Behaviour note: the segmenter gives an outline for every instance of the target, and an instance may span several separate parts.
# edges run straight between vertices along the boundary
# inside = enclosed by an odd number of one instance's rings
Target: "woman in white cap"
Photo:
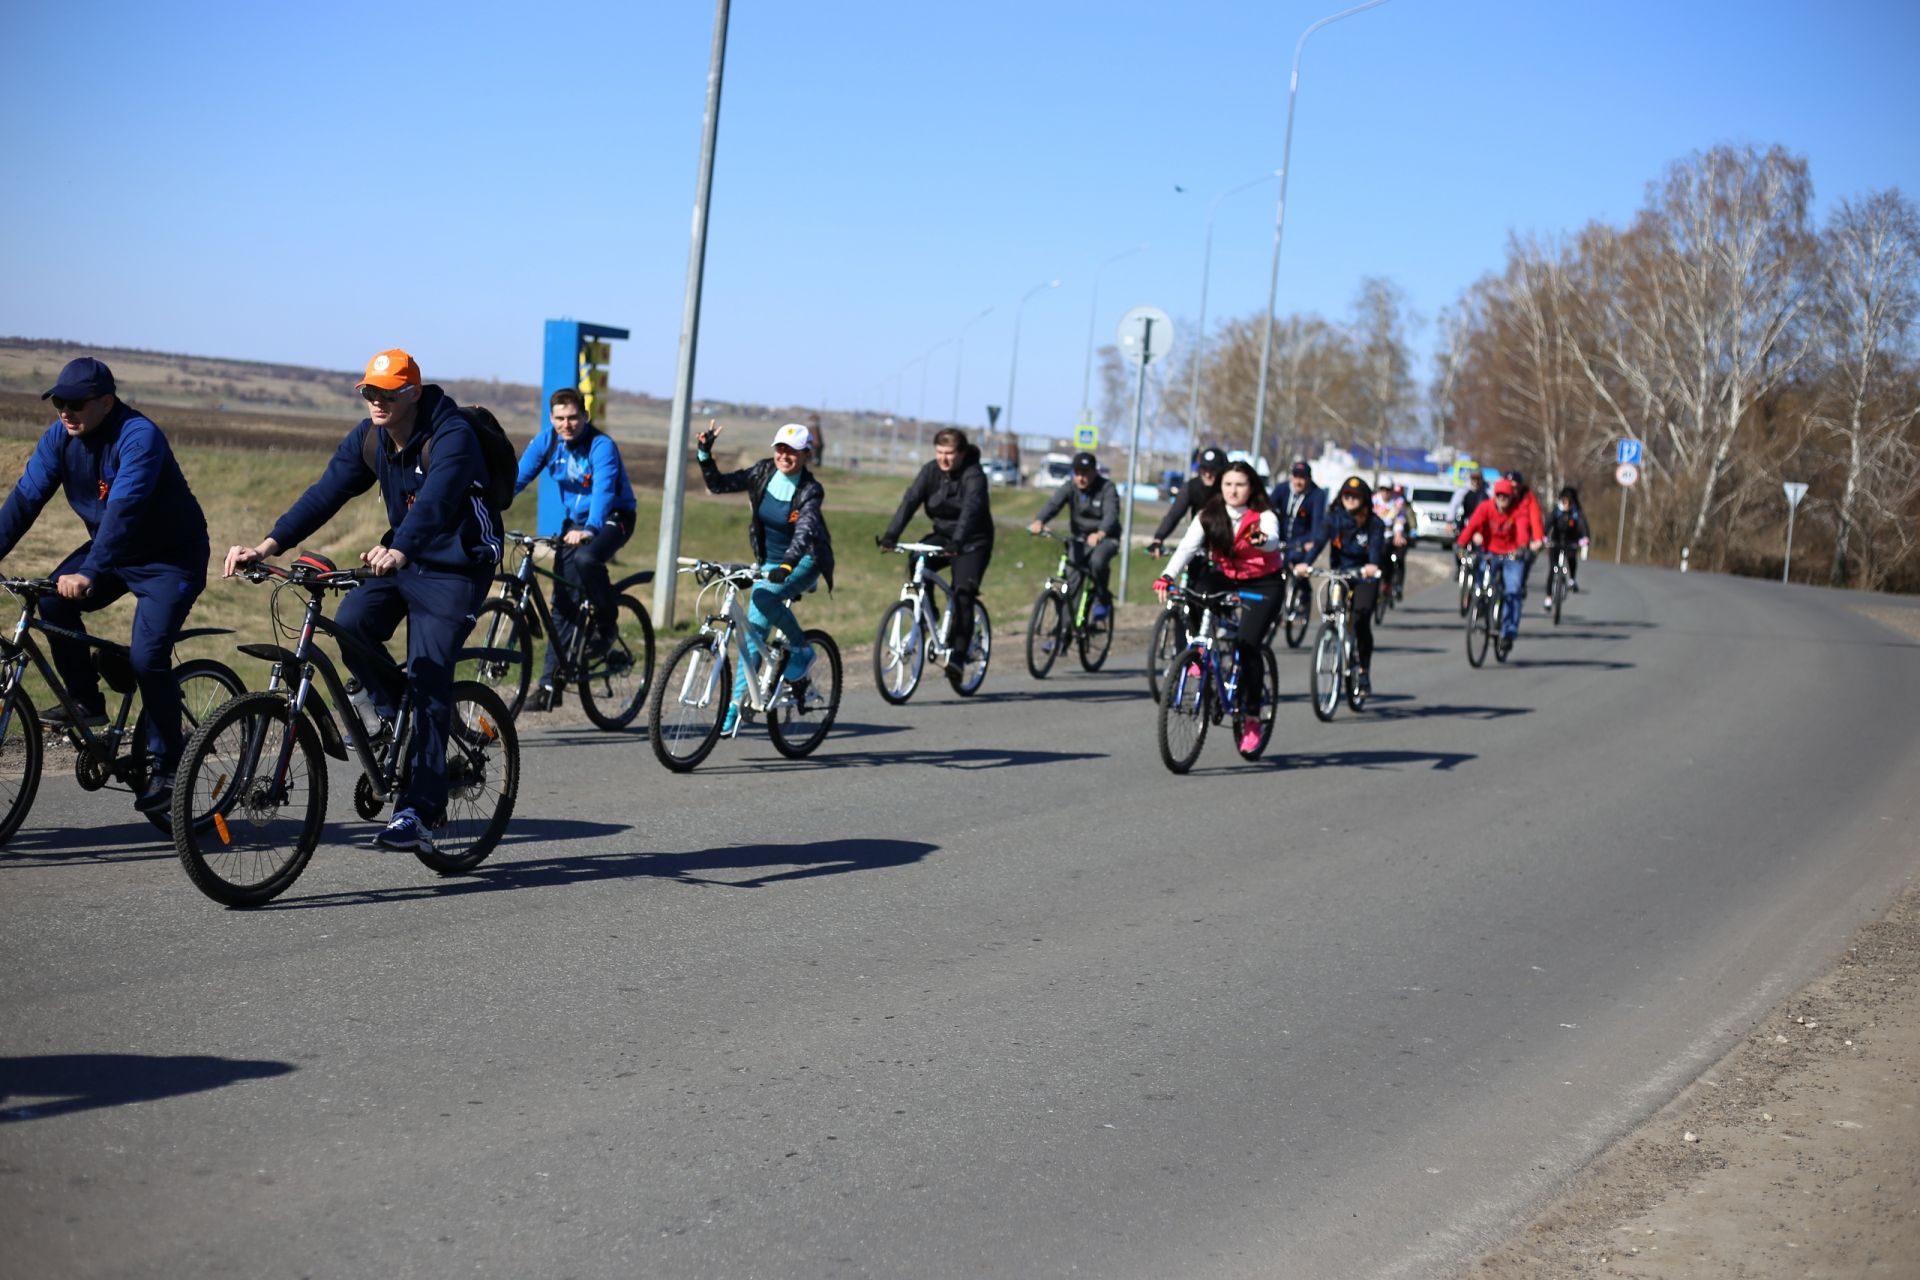
[[[747,491],[753,510],[748,536],[756,560],[767,575],[767,581],[756,585],[750,595],[744,647],[747,660],[735,672],[734,696],[722,726],[722,733],[733,733],[746,697],[749,665],[758,667],[772,626],[778,626],[788,640],[789,656],[784,676],[801,698],[815,654],[789,604],[824,579],[831,591],[833,568],[831,541],[823,514],[824,488],[807,467],[812,458],[812,435],[806,424],[788,423],[775,432],[772,457],[741,470],[723,474],[713,460],[713,446],[723,427],[711,418],[707,430],[696,439],[697,457],[708,491],[716,493]]]

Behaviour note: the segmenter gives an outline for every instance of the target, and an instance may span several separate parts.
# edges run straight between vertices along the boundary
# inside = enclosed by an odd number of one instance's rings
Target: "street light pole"
[[[930,356],[955,340],[950,338],[942,340],[931,347],[922,355],[922,376],[917,421],[925,422],[927,376],[930,371]]]
[[[1193,359],[1193,374],[1191,380],[1188,419],[1189,427],[1189,460],[1198,448],[1198,407],[1205,338],[1205,323],[1210,273],[1211,246],[1215,215],[1219,206],[1226,198],[1279,176],[1281,172],[1277,170],[1223,192],[1211,201],[1207,218],[1198,326]]]
[[[1366,2],[1316,21],[1304,31],[1297,44],[1291,72],[1280,181],[1270,273],[1269,294],[1262,332],[1262,346],[1259,367],[1256,412],[1250,452],[1257,458],[1261,450],[1272,332],[1277,294],[1277,278],[1281,247],[1294,112],[1302,53],[1308,38],[1318,30],[1336,21],[1382,4],[1387,0],[1368,0]]]
[[[665,468],[653,598],[653,615],[663,628],[673,624],[687,444],[690,436],[690,421],[707,230],[729,15],[729,0],[716,0],[716,16],[712,41],[691,234],[691,244]]]
[[[1092,296],[1090,303],[1085,362],[1083,374],[1083,405],[1081,419],[1082,423],[1090,423],[1092,419],[1090,404],[1090,389],[1091,359],[1093,351],[1100,274],[1111,264],[1147,250],[1148,245],[1143,243],[1105,260],[1098,265],[1093,276]]]
[[[1006,430],[1010,436],[1014,431],[1014,399],[1022,312],[1027,302],[1036,295],[1045,290],[1059,287],[1061,280],[1056,279],[1036,285],[1021,298],[1016,308],[1016,322],[1014,328],[1009,378],[1009,386],[1005,412]]]
[[[967,329],[993,312],[994,307],[990,305],[963,325],[955,340],[957,344],[952,407],[950,414],[950,425],[960,426],[959,410],[961,383],[961,373],[964,354],[964,337]]]

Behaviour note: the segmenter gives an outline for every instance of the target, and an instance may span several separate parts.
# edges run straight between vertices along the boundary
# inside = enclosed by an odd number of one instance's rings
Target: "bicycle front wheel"
[[[1284,622],[1285,642],[1290,649],[1299,649],[1311,623],[1311,595],[1302,583],[1296,580],[1291,595]]]
[[[488,657],[458,659],[454,678],[486,684],[501,698],[510,719],[516,717],[524,704],[531,678],[533,646],[525,616],[514,604],[497,598],[485,601],[476,612],[476,619],[466,642],[468,649],[488,651]]]
[[[1459,588],[1459,613],[1463,619],[1467,617],[1470,611],[1473,595],[1471,577],[1462,577]]]
[[[1064,602],[1060,596],[1049,591],[1042,593],[1034,605],[1026,638],[1026,661],[1031,675],[1036,679],[1045,678],[1057,660],[1065,633]]]
[[[950,667],[947,674],[950,686],[958,696],[970,696],[977,692],[983,682],[989,668],[992,643],[990,617],[984,605],[976,601],[973,610],[973,630],[967,653],[958,671]]]
[[[0,703],[0,844],[4,844],[22,825],[33,804],[41,776],[43,761],[43,739],[37,713],[25,691],[16,686]]]
[[[1115,616],[1112,608],[1103,616],[1096,616],[1095,607],[1090,606],[1086,623],[1076,639],[1078,658],[1083,669],[1089,672],[1098,671],[1104,664],[1110,652],[1113,639]]]
[[[1466,625],[1466,651],[1470,666],[1478,668],[1484,663],[1492,632],[1491,606],[1485,599],[1476,594],[1471,606]]]
[[[923,674],[926,648],[919,626],[917,605],[913,601],[901,600],[894,603],[883,615],[876,633],[872,654],[872,665],[876,686],[883,700],[893,705],[903,705],[916,690]]]
[[[803,690],[797,691],[790,685],[782,691],[767,717],[771,741],[779,753],[792,759],[807,756],[824,740],[836,717],[840,699],[842,670],[840,654],[833,639],[825,631],[810,629],[804,633],[817,654]]]
[[[645,704],[654,672],[655,638],[649,615],[637,600],[623,594],[614,601],[617,621],[612,641],[603,655],[586,663],[577,685],[583,710],[591,722],[603,730],[615,731],[630,725]]]
[[[429,868],[443,875],[462,873],[479,865],[495,849],[512,815],[517,797],[519,762],[517,732],[497,691],[479,682],[467,681],[454,684],[446,749],[447,807],[442,826],[434,832],[434,851],[416,850],[416,857]]]
[[[1151,697],[1157,702],[1160,698],[1164,674],[1175,658],[1185,651],[1186,641],[1184,622],[1178,609],[1164,609],[1155,624],[1151,635],[1147,659],[1147,675]]]
[[[1551,599],[1551,614],[1553,625],[1557,626],[1561,623],[1563,607],[1567,592],[1565,573],[1555,571],[1550,585]]]
[[[1312,705],[1315,716],[1322,722],[1332,722],[1337,711],[1341,695],[1342,674],[1341,670],[1342,644],[1339,628],[1330,622],[1322,624],[1316,644],[1310,677]]]
[[[189,737],[215,710],[246,691],[239,675],[224,663],[209,659],[192,659],[174,667],[174,677],[181,694],[181,729],[183,737]],[[137,717],[130,737],[128,777],[137,790],[143,788],[152,774],[147,744],[149,717],[144,705]],[[165,834],[171,831],[171,810],[146,815],[154,826]],[[209,813],[196,816],[196,821],[210,821]]]
[[[1349,707],[1356,713],[1363,710],[1368,695],[1362,688],[1357,670],[1358,659],[1356,650],[1357,642],[1355,635],[1349,634],[1345,637],[1343,663],[1346,698]]]
[[[1184,650],[1169,667],[1164,676],[1164,689],[1157,708],[1157,741],[1163,764],[1174,774],[1186,774],[1198,758],[1208,729],[1211,694],[1205,651],[1196,646]]]
[[[660,763],[677,772],[691,771],[709,755],[719,738],[723,717],[732,697],[731,666],[714,637],[697,633],[683,641],[668,658],[655,688],[649,710],[650,744]]]
[[[236,697],[216,710],[190,737],[176,779],[171,816],[175,849],[190,880],[209,897],[230,907],[254,907],[277,897],[297,879],[310,859],[324,826],[328,778],[318,736],[311,722],[280,693],[259,692]],[[282,750],[289,747],[286,771],[275,776]]]

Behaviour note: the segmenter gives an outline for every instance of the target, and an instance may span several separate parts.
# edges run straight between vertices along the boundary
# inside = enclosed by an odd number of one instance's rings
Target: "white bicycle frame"
[[[899,553],[914,555],[912,576],[901,587],[899,600],[913,603],[912,645],[902,652],[909,652],[922,643],[921,634],[924,625],[932,632],[934,649],[944,658],[951,655],[948,639],[953,613],[951,587],[946,589],[946,605],[937,621],[933,619],[928,597],[931,589],[928,584],[934,575],[928,567],[928,561],[931,556],[949,554],[949,548],[927,543],[898,543],[895,548]]]
[[[710,706],[729,646],[748,673],[748,708],[756,712],[766,712],[784,681],[776,674],[769,680],[766,673],[778,671],[774,663],[756,671],[741,640],[749,625],[746,611],[740,601],[741,590],[767,579],[764,573],[748,566],[725,565],[679,556],[680,572],[695,572],[703,566],[718,570],[720,575],[701,585],[696,601],[697,610],[709,591],[720,589],[719,612],[705,616],[700,634],[718,637],[717,650],[721,660],[711,664],[704,676],[704,685],[695,696],[694,683],[703,677],[690,667],[678,695],[682,705]],[[724,696],[732,697],[730,687]]]

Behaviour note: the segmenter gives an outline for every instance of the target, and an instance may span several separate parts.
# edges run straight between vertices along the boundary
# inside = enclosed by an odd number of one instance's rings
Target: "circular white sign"
[[[1162,309],[1152,306],[1137,306],[1124,315],[1116,332],[1116,339],[1122,353],[1129,362],[1136,365],[1165,358],[1171,349],[1174,337],[1171,319]]]
[[[1635,485],[1639,477],[1639,467],[1631,463],[1621,463],[1616,468],[1615,475],[1618,483],[1624,487],[1631,487]]]

